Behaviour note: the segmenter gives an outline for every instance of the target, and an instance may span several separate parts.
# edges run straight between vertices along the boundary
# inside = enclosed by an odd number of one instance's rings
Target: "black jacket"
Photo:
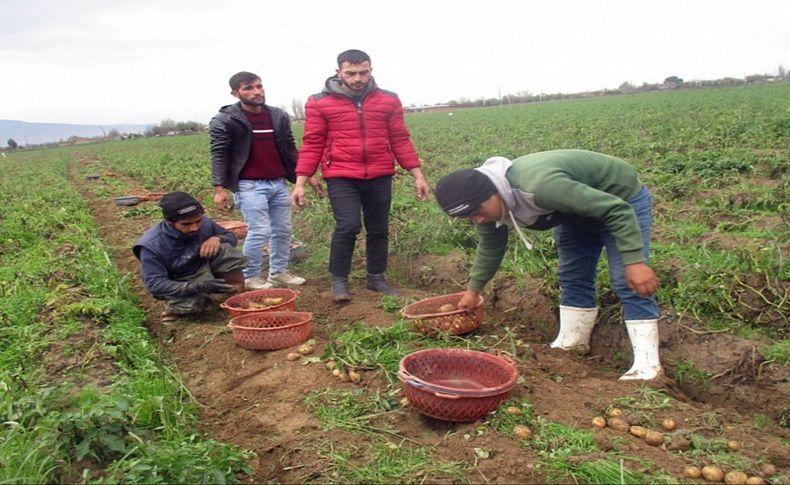
[[[233,233],[223,228],[204,215],[199,232],[196,236],[188,236],[178,231],[164,220],[147,230],[133,246],[133,253],[141,262],[141,274],[146,287],[154,297],[161,299],[167,297],[192,295],[188,288],[188,282],[176,281],[175,278],[183,278],[196,273],[207,260],[199,255],[200,247],[203,242],[213,236],[218,236],[221,241],[236,246],[237,240]]]
[[[252,127],[243,112],[238,102],[221,108],[218,114],[211,119],[209,126],[212,172],[212,186],[221,186],[234,192],[238,191],[239,174],[247,162],[249,157],[252,133]],[[271,116],[275,139],[275,144],[286,173],[286,179],[292,183],[296,181],[295,168],[298,153],[295,143],[288,114],[282,110],[268,105],[263,106]]]

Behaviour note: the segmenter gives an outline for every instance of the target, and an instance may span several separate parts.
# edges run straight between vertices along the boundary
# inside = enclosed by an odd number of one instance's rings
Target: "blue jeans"
[[[554,229],[554,235],[559,254],[559,263],[558,274],[561,291],[561,305],[579,308],[591,308],[596,306],[596,290],[595,285],[597,265],[602,249],[606,248],[607,258],[611,285],[623,304],[624,320],[656,319],[660,315],[655,297],[643,298],[628,287],[625,277],[625,270],[622,255],[616,246],[614,238],[605,226],[598,222],[576,224],[561,224]],[[649,244],[652,226],[652,198],[648,189],[644,187],[628,201],[635,212],[641,231],[643,243],[643,257],[647,264],[649,253]]]
[[[249,262],[243,271],[245,278],[259,276],[263,266],[263,247],[269,243],[269,274],[275,274],[285,271],[289,260],[292,228],[289,192],[284,178],[270,180],[239,180],[239,191],[234,196],[236,204],[239,208],[248,227],[248,233],[243,246],[243,254],[249,258]]]

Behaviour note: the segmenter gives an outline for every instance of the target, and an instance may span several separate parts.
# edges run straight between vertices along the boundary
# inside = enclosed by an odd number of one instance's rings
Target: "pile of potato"
[[[462,313],[452,315],[446,315],[428,318],[418,318],[410,322],[414,331],[427,335],[431,335],[440,332],[444,332],[452,334],[457,334],[466,332],[470,330],[467,320],[469,315]],[[456,304],[446,303],[432,311],[432,313],[439,314],[448,314],[457,310]]]
[[[312,354],[314,350],[314,347],[312,343],[308,342],[300,345],[297,349],[297,352],[291,352],[286,355],[286,359],[289,361],[297,361],[303,356]]]
[[[270,298],[265,298],[260,302],[252,300],[248,301],[245,308],[250,309],[262,309],[281,304],[285,299],[281,297],[268,297]]]
[[[361,382],[361,374],[357,370],[353,369],[349,369],[347,372],[338,368],[333,360],[328,360],[325,365],[340,382],[351,382],[357,384]]]
[[[660,424],[663,432],[647,429],[639,425],[635,417],[624,414],[620,408],[610,408],[607,413],[607,417],[601,416],[595,416],[592,420],[592,425],[597,428],[604,428],[608,427],[615,430],[628,433],[639,438],[644,439],[646,443],[673,451],[684,451],[691,448],[691,442],[681,435],[673,436],[668,444],[664,432],[672,432],[677,428],[676,422],[670,418],[664,419]],[[759,476],[749,476],[745,473],[740,471],[730,471],[726,473],[717,465],[707,465],[702,467],[688,466],[684,469],[684,477],[694,479],[703,478],[710,482],[723,482],[729,485],[759,485],[767,483]],[[776,467],[770,464],[764,464],[761,471],[764,476],[771,476],[776,474]],[[732,451],[740,450],[740,444],[736,441],[732,440],[727,442],[727,447]]]

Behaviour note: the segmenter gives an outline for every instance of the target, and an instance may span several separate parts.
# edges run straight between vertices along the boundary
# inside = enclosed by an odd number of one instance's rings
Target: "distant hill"
[[[58,142],[73,136],[89,138],[100,136],[114,129],[121,133],[143,133],[148,127],[156,124],[130,124],[96,125],[28,122],[13,120],[0,120],[0,147],[5,147],[9,138],[14,139],[20,147]]]

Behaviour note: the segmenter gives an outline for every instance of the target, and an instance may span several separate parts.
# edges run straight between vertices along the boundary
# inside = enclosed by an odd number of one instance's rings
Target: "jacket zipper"
[[[364,173],[364,178],[367,179],[368,171],[366,151],[366,139],[365,126],[362,107],[362,100],[363,99],[359,98],[355,100],[359,122],[359,125],[361,134],[362,150],[363,163],[365,168]]]

